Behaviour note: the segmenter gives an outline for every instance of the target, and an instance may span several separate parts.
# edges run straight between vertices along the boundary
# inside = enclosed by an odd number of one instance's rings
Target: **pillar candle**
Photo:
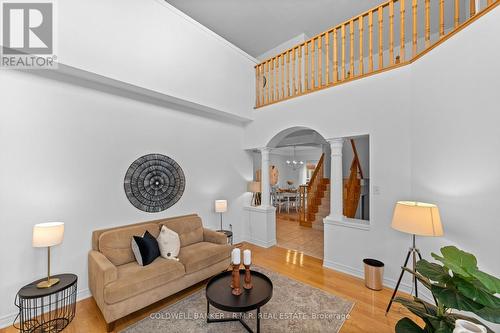
[[[243,257],[244,265],[250,265],[251,263],[251,251],[248,249],[247,249],[243,251]]]
[[[238,265],[241,263],[241,253],[240,249],[236,248],[237,249],[233,249],[232,254],[232,262],[233,264]]]

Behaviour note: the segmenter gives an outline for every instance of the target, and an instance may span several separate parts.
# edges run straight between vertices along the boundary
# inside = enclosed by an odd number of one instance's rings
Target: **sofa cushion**
[[[159,233],[159,225],[155,223],[149,223],[151,224],[146,224],[127,226],[120,228],[106,231],[99,236],[99,251],[105,255],[114,265],[118,266],[136,261],[131,246],[131,240],[133,236],[142,236],[147,230],[155,237],[157,237]]]
[[[186,273],[183,265],[177,261],[165,259],[160,256],[147,266],[140,266],[135,261],[127,264],[123,265],[117,267],[118,275],[118,279],[104,287],[104,299],[106,303],[113,304],[127,299],[142,293],[145,291],[158,287],[181,277]]]
[[[202,221],[200,217],[195,215],[189,215],[191,216],[186,216],[168,220],[166,221],[160,221],[160,224],[165,226],[178,234],[180,239],[181,247],[184,247],[196,243],[203,241],[203,228]]]
[[[206,242],[199,242],[188,246],[182,247],[179,254],[179,260],[185,267],[186,273],[189,274],[210,266],[221,261],[229,258],[232,249],[232,245],[223,245]]]

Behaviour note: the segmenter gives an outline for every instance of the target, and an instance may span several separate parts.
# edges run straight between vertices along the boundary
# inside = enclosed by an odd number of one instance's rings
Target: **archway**
[[[330,145],[318,131],[307,127],[297,126],[282,130],[271,138],[266,146],[269,150],[269,165],[278,169],[279,179],[276,185],[271,187],[271,203],[276,209],[276,236],[277,246],[285,248],[294,253],[305,254],[322,259],[324,239],[323,230],[323,218],[329,214],[330,203],[329,198],[330,152]]]

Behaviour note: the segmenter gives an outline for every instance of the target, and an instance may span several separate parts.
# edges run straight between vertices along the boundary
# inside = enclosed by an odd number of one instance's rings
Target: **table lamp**
[[[252,193],[252,199],[251,204],[252,206],[256,206],[260,205],[260,201],[261,183],[258,181],[249,181],[247,187],[247,191]]]
[[[444,235],[438,207],[433,204],[410,201],[398,201],[394,210],[392,222],[392,228],[399,231],[412,235],[412,245],[409,249],[397,283],[389,304],[386,310],[386,314],[388,313],[396,294],[408,263],[411,255],[413,263],[412,268],[415,272],[417,258],[422,259],[419,249],[416,248],[416,236],[426,236],[435,237]],[[415,292],[415,297],[418,297],[417,282],[417,278],[413,275],[413,280]]]
[[[220,230],[223,230],[222,225],[222,213],[226,212],[227,210],[227,200],[216,200],[215,203],[215,211],[218,213],[220,213]]]
[[[38,288],[48,288],[58,283],[60,279],[56,278],[51,278],[50,273],[50,247],[57,245],[62,243],[64,234],[64,223],[60,222],[51,222],[47,223],[36,224],[33,228],[32,245],[34,247],[47,247],[48,255],[48,274],[47,279],[40,282],[37,285]]]

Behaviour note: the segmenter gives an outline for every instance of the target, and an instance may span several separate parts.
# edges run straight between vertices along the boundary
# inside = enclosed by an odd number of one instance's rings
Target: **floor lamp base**
[[[390,301],[386,310],[386,316],[388,312],[389,312],[400,285],[405,272],[405,268],[406,268],[411,255],[412,259],[412,270],[414,271],[416,270],[417,256],[422,261],[422,257],[420,253],[419,249],[416,248],[415,243],[415,235],[413,235],[413,242],[412,247],[409,248],[406,258],[403,265],[401,269],[401,273],[398,280]],[[417,287],[418,282],[417,278],[413,275],[413,280],[415,295],[415,297],[418,297],[418,285]]]

